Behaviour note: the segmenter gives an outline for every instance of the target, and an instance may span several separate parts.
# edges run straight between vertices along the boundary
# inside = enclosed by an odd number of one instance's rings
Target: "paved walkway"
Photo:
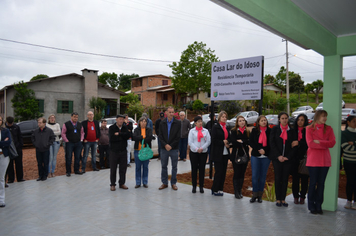
[[[204,194],[191,194],[191,186],[178,184],[179,190],[175,191],[170,188],[159,191],[160,181],[160,162],[155,159],[150,162],[149,188],[134,188],[134,164],[128,169],[127,178],[128,190],[118,189],[111,193],[109,186],[109,170],[102,170],[98,172],[88,172],[82,176],[73,175],[69,178],[65,176],[60,176],[39,182],[33,180],[20,183],[13,183],[6,190],[6,207],[0,210],[0,236],[17,235],[24,235],[28,236],[35,235],[96,235],[177,235],[181,236],[196,235],[356,235],[356,211],[342,209],[345,200],[340,200],[339,210],[335,212],[324,211],[324,215],[312,215],[308,213],[306,205],[293,205],[291,195],[287,200],[290,204],[288,208],[277,208],[274,203],[264,201],[262,204],[257,203],[251,204],[248,198],[237,200],[230,194],[226,194],[222,197],[213,197],[207,189]],[[190,171],[190,162],[179,162],[179,173]]]

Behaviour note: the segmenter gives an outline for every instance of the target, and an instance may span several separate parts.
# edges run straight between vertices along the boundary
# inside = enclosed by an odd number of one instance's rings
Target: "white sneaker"
[[[351,201],[347,201],[344,207],[344,208],[349,209],[351,209],[352,205]],[[356,208],[356,205],[355,206]]]
[[[355,202],[351,205],[351,209],[356,210],[356,203]]]

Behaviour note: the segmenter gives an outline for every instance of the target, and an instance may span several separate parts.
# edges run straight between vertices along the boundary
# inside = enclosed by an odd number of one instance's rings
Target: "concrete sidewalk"
[[[287,199],[290,204],[288,208],[277,208],[273,202],[250,203],[248,197],[237,201],[232,194],[226,194],[222,197],[212,196],[210,190],[206,189],[204,194],[199,193],[191,194],[191,186],[178,184],[178,192],[170,188],[159,191],[160,182],[160,161],[153,159],[149,165],[149,189],[142,188],[135,189],[135,165],[127,169],[127,184],[129,190],[118,189],[114,192],[110,191],[109,170],[102,170],[98,172],[88,172],[82,176],[74,175],[70,177],[61,176],[38,182],[34,180],[11,184],[6,190],[6,207],[0,210],[0,236],[17,235],[49,235],[53,236],[60,235],[175,235],[183,236],[194,235],[356,235],[356,211],[342,209],[345,200],[340,200],[339,210],[335,212],[324,211],[324,215],[313,215],[308,213],[307,205],[294,205],[291,194]],[[190,171],[190,162],[178,162],[178,169],[181,174]]]

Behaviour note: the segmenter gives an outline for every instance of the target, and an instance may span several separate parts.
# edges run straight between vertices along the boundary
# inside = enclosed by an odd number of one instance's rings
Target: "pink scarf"
[[[238,128],[241,133],[243,134],[246,128],[245,125],[242,129],[241,127]]]
[[[280,127],[282,130],[282,134],[281,132],[280,138],[284,139],[283,140],[283,144],[285,144],[285,140],[286,141],[288,137],[287,136],[287,132],[288,126],[287,124],[284,128],[281,124]]]
[[[221,127],[222,126],[224,133],[224,139],[225,141],[228,137],[228,132],[226,128],[226,123],[222,122],[220,122]]]
[[[302,138],[302,130],[305,128],[303,127],[298,127],[298,140],[299,142]]]
[[[198,142],[201,142],[201,138],[205,137],[204,136],[202,132],[202,129],[204,128],[200,127],[201,128],[196,127],[196,129],[198,132],[197,136]]]
[[[267,137],[266,133],[267,127],[260,127],[260,131],[261,131],[259,138],[259,141],[257,141],[261,144],[262,144],[263,147],[266,147],[267,145]]]

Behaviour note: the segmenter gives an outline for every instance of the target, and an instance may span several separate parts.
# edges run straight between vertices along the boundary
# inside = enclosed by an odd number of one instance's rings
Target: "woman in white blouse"
[[[188,143],[190,147],[190,154],[189,154],[191,166],[192,172],[191,170],[192,182],[192,193],[196,193],[197,179],[197,173],[199,169],[199,181],[200,193],[204,193],[204,187],[205,167],[207,158],[207,154],[208,148],[211,142],[210,134],[208,130],[202,127],[202,117],[198,116],[193,119],[194,121],[195,127],[190,130],[188,138]]]
[[[60,126],[56,121],[55,115],[51,114],[48,118],[48,122],[46,126],[51,129],[52,129],[55,135],[55,141],[50,147],[50,154],[48,168],[49,166],[48,177],[55,177],[54,172],[55,171],[57,155],[60,147],[60,140],[59,135],[61,135],[61,130]]]

